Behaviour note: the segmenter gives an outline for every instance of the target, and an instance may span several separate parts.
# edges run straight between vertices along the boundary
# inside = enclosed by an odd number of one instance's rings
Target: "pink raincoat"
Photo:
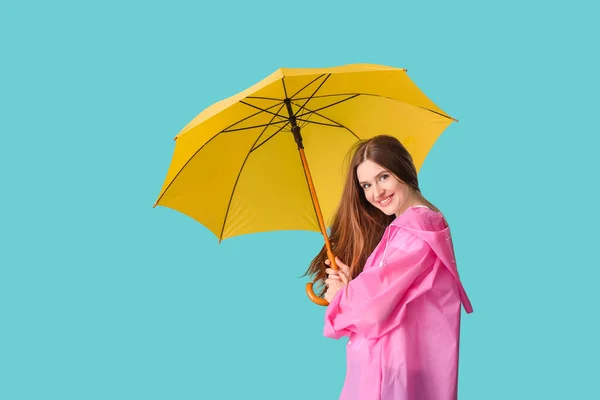
[[[340,400],[455,400],[457,396],[458,366],[461,303],[468,314],[472,312],[472,307],[458,276],[450,231],[442,215],[426,207],[411,207],[393,221],[386,230],[381,241],[368,259],[362,273],[349,284],[335,295],[326,311],[324,333],[326,337],[338,339],[348,335],[346,374]]]

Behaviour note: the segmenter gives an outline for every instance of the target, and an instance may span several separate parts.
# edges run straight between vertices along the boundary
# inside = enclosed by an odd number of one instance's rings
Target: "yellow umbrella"
[[[337,67],[313,69],[280,69],[248,89],[210,106],[193,119],[175,138],[175,150],[162,188],[156,204],[176,210],[203,224],[221,240],[245,234],[278,230],[308,230],[321,232],[333,268],[337,269],[326,230],[341,194],[345,173],[344,167],[349,150],[358,140],[384,134],[395,136],[407,147],[419,169],[431,147],[447,126],[456,121],[435,105],[408,77],[405,69],[369,64],[354,64]],[[305,288],[310,299],[321,306],[329,303],[314,294],[311,282]]]

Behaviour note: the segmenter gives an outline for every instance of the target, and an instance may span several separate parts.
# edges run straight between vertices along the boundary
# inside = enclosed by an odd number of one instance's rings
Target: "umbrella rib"
[[[219,237],[219,241],[223,240],[222,239],[227,220],[231,204],[242,172],[250,155],[252,152],[256,144],[269,127],[268,123],[256,139],[250,148],[241,166],[232,189],[232,190],[227,207],[226,212],[224,217],[221,231]],[[285,106],[282,104],[278,111],[279,112]],[[277,114],[272,117],[271,122],[272,122]]]
[[[256,125],[247,127],[231,129],[226,130],[222,131],[222,133],[239,131],[244,130],[248,130],[263,127],[267,127],[271,125],[279,124],[283,123],[287,123],[288,121],[283,120],[283,121],[272,122],[265,124]],[[274,115],[272,119],[273,119],[278,115]]]
[[[282,99],[268,97],[254,96],[248,96],[245,98],[250,99],[268,100],[269,100],[282,102],[284,100]]]
[[[283,76],[281,80],[283,87],[285,98],[288,98],[287,89],[285,83],[285,76]]]
[[[321,122],[312,121],[303,119],[298,119],[298,121],[305,122],[307,123],[305,125],[311,124],[315,124],[324,126],[340,128],[344,128],[344,127],[338,124],[328,124]]]
[[[289,120],[288,123],[277,130],[277,131],[267,138],[267,139],[257,146],[252,148],[249,152],[253,152],[259,148],[271,139],[277,134],[283,130],[289,123]]]
[[[306,108],[309,112],[314,114],[335,124],[337,124],[337,128],[338,127],[345,129],[355,137],[355,138],[360,140],[360,137],[357,135],[350,129],[344,125],[316,111],[311,111],[310,109]],[[318,122],[312,121],[308,121],[308,120],[305,122],[310,123],[316,123]]]
[[[347,96],[351,96],[359,93],[343,93],[341,94],[334,94],[316,95],[311,97],[314,98],[321,98],[332,97]],[[294,99],[295,100],[304,100],[310,97],[299,97]]]
[[[268,112],[268,110],[275,107],[279,105],[280,104],[275,104],[265,109],[262,109],[258,108],[260,111],[245,117],[237,121],[220,131],[215,135],[217,135],[226,131],[236,125],[244,121],[260,114],[265,111]]]
[[[257,109],[262,111],[260,112],[265,112],[272,115],[277,116],[284,119],[285,120],[287,120],[287,118],[283,116],[279,115],[279,111],[276,113],[274,113],[270,111],[268,111],[269,109],[277,106],[278,104],[273,105],[266,109],[253,105],[244,101],[240,101],[240,103],[251,107]],[[259,113],[258,113],[254,115],[261,114]]]
[[[415,106],[422,109],[433,113],[451,120],[457,122],[458,122],[458,120],[454,118],[439,112],[425,107],[419,106]]]
[[[299,90],[293,95],[289,98],[292,99],[294,98],[305,89],[311,85],[319,79],[321,79],[326,74],[321,74],[303,87]],[[324,79],[327,80],[331,74],[327,74],[329,75]],[[322,84],[318,86],[320,87],[323,83],[320,83]]]
[[[387,96],[383,96],[374,94],[359,93],[358,95],[376,97],[388,99],[406,104],[410,106],[420,108],[451,120],[458,122],[458,120],[450,116],[428,108],[418,105],[408,103],[404,101],[398,100]]]
[[[406,104],[410,106],[419,108],[433,113],[452,120],[458,123],[458,120],[450,116],[428,108],[410,103],[390,97],[367,93],[337,93],[339,94],[334,94],[315,96],[312,98],[320,98],[342,96],[352,96],[345,100],[358,96],[364,96],[384,98]],[[307,98],[297,98],[294,100],[302,100]],[[305,114],[301,114],[300,117]]]
[[[357,97],[361,94],[355,94],[350,97],[336,102],[335,102],[317,109],[308,113],[297,115],[297,117],[302,117],[308,114],[317,112],[334,106],[352,99]]]
[[[299,114],[302,109],[305,109],[306,104],[312,99],[313,99],[316,94],[321,88],[331,75],[332,74],[328,74],[324,80],[323,80],[312,94],[296,112],[296,113],[293,115],[298,116],[298,112]]]

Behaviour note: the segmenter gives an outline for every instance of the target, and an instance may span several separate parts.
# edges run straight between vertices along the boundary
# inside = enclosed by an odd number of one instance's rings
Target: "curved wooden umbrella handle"
[[[307,295],[311,301],[318,305],[323,306],[329,306],[329,302],[326,300],[317,296],[313,290],[313,282],[311,282],[306,284],[306,291]],[[335,271],[339,269],[335,261],[335,258],[330,250],[329,242],[327,252],[329,261],[330,259],[330,264]]]
[[[316,304],[322,306],[328,306],[329,302],[326,300],[317,296],[314,292],[313,289],[313,282],[310,282],[306,284],[306,292],[310,300],[314,302]]]

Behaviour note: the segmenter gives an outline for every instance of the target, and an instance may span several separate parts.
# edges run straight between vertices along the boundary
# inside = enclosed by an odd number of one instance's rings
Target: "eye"
[[[380,177],[380,181],[382,181],[386,180],[389,176],[389,174],[382,174]]]
[[[369,184],[363,184],[362,187],[364,190],[369,189],[367,188],[371,185]]]

